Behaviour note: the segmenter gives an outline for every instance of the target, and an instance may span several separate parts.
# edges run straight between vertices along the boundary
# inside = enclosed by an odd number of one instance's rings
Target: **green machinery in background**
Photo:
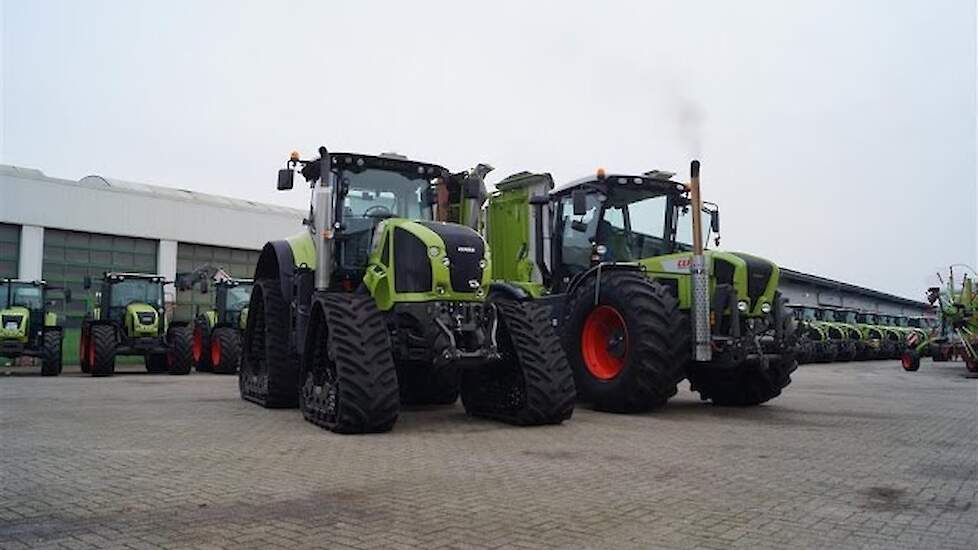
[[[778,396],[790,382],[790,373],[795,369],[794,344],[797,329],[778,290],[779,268],[772,262],[747,254],[703,249],[705,241],[720,229],[717,206],[702,202],[699,195],[699,162],[693,161],[689,185],[673,180],[670,172],[652,171],[641,174],[606,174],[603,170],[555,189],[550,174],[519,173],[502,180],[489,200],[486,233],[493,255],[493,278],[510,282],[513,300],[532,300],[550,306],[550,318],[558,328],[574,374],[579,398],[601,411],[636,412],[659,406],[676,393],[678,383],[686,377],[702,399],[721,405],[757,405]]]
[[[835,361],[852,361],[859,356],[861,340],[861,335],[856,326],[847,322],[847,315],[845,310],[832,307],[820,307],[817,315],[827,327],[827,335],[837,349]]]
[[[26,281],[2,278],[0,282],[0,357],[16,358],[24,356],[40,359],[42,376],[58,376],[62,371],[62,357],[63,327],[59,325],[57,314],[51,310],[55,301],[49,301],[49,292],[60,291],[65,301],[71,301],[71,290],[48,286],[45,281]]]
[[[110,376],[115,373],[115,357],[127,355],[143,356],[146,370],[152,373],[189,374],[192,364],[192,328],[185,322],[167,322],[164,307],[164,286],[167,282],[162,276],[152,274],[107,272],[97,283],[91,305],[81,327],[79,358],[82,372],[97,376]],[[87,276],[84,282],[85,289],[93,288],[93,281]]]
[[[818,307],[812,306],[806,306],[794,304],[789,304],[789,309],[800,327],[796,348],[796,359],[799,363],[830,362],[835,360],[838,354],[838,350],[833,344],[828,333],[828,326],[819,317]]]
[[[467,413],[519,425],[554,424],[571,417],[574,404],[574,381],[544,306],[508,299],[490,284],[490,250],[477,230],[480,206],[486,194],[483,179],[490,168],[484,165],[455,175],[439,165],[413,161],[398,155],[371,156],[354,153],[330,153],[321,146],[318,159],[302,160],[295,152],[279,175],[278,189],[291,189],[297,169],[313,190],[306,230],[290,238],[265,244],[257,264],[244,337],[244,353],[239,375],[241,397],[267,407],[300,407],[306,420],[339,433],[383,432],[393,427],[402,404],[449,404],[460,396]]]
[[[242,338],[246,323],[253,280],[232,277],[222,268],[208,264],[196,268],[191,272],[177,275],[177,290],[186,291],[197,287],[202,294],[208,294],[213,284],[214,301],[213,306],[203,309],[196,307],[194,313],[192,355],[196,370],[200,372],[212,372],[220,374],[234,374],[238,371],[242,354]]]
[[[919,369],[921,357],[929,352],[934,361],[947,361],[960,357],[970,372],[978,372],[978,296],[975,292],[973,280],[965,273],[959,287],[956,283],[952,265],[946,283],[938,273],[943,287],[930,287],[927,292],[928,302],[937,307],[939,318],[939,325],[925,338],[920,339],[912,334],[909,338],[908,345],[901,358],[903,368],[907,371],[915,371]]]

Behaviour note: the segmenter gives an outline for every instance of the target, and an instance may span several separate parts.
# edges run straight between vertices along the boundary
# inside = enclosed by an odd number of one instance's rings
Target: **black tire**
[[[563,333],[563,346],[572,369],[579,399],[589,403],[597,410],[621,413],[637,413],[660,407],[677,392],[678,383],[685,377],[685,368],[691,354],[690,335],[676,299],[665,286],[637,272],[612,272],[601,277],[600,294],[595,305],[595,278],[585,282],[570,297]],[[588,318],[600,306],[611,307],[624,324],[625,349],[622,369],[612,377],[599,377],[595,372],[603,372],[585,362],[583,336]]]
[[[239,372],[239,389],[242,398],[268,408],[293,408],[298,406],[299,357],[289,351],[290,327],[289,306],[283,298],[279,279],[259,279],[255,281],[249,304],[249,312],[243,342],[243,357]]]
[[[62,332],[59,330],[48,330],[43,333],[43,339],[42,343],[43,347],[41,361],[41,376],[58,376],[62,371]]]
[[[239,331],[233,328],[225,326],[218,326],[211,334],[208,348],[205,348],[209,357],[207,364],[212,372],[220,374],[235,374],[238,370],[241,358],[241,336]]]
[[[716,406],[754,406],[768,401],[780,395],[783,389],[791,383],[790,375],[797,367],[797,363],[791,354],[787,354],[781,358],[770,360],[766,369],[759,361],[747,361],[732,367],[693,366],[689,371],[690,388],[699,393],[702,400],[709,400]]]
[[[302,361],[302,385],[299,395],[299,403],[305,420],[330,431],[347,434],[376,433],[390,431],[397,419],[400,406],[397,374],[392,355],[389,334],[384,315],[377,307],[372,297],[355,294],[328,293],[317,298],[307,335]]]
[[[919,369],[921,360],[919,352],[914,349],[908,349],[902,354],[901,362],[903,369],[908,372],[915,372]]]
[[[212,337],[210,326],[205,316],[200,315],[194,320],[193,339],[193,350],[195,370],[199,372],[210,372],[213,370],[210,358],[210,342]]]
[[[552,327],[549,308],[540,304],[502,299],[493,299],[498,317],[497,343],[503,359],[500,363],[488,365],[482,368],[463,370],[461,378],[461,398],[467,413],[474,416],[487,417],[520,426],[558,424],[570,418],[573,412],[576,396],[573,375],[560,341]]]
[[[144,364],[147,371],[152,374],[160,374],[168,372],[168,359],[167,354],[159,353],[161,354],[149,354],[144,357]]]
[[[79,346],[79,363],[80,369],[83,374],[90,374],[91,371],[89,359],[90,353],[89,349],[90,335],[90,326],[84,322],[80,331]]]
[[[107,324],[95,324],[90,327],[90,333],[89,346],[92,346],[92,350],[90,370],[92,375],[97,377],[114,375],[115,365],[115,355],[117,344],[115,327]]]
[[[458,400],[460,388],[460,378],[458,370],[452,367],[438,367],[422,364],[411,363],[397,366],[398,385],[400,394],[400,404],[405,405],[452,405]]]
[[[189,325],[181,325],[177,326],[171,326],[168,331],[167,342],[169,350],[167,356],[167,373],[171,375],[186,375],[190,373],[193,366],[193,357],[192,353],[193,337],[193,327]]]

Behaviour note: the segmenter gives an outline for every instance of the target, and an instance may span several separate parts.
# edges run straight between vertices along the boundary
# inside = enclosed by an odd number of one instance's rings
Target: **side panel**
[[[530,282],[533,272],[530,237],[529,192],[527,188],[518,188],[495,193],[490,200],[488,210],[488,223],[486,227],[487,241],[494,255],[492,274],[493,279],[517,282]]]

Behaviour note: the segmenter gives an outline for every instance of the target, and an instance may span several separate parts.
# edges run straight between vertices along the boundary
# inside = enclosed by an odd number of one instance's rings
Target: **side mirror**
[[[91,288],[92,284],[91,285],[92,281],[90,276],[85,276],[83,279],[83,288],[87,290]]]
[[[576,216],[581,216],[587,213],[587,192],[583,189],[579,189],[572,191],[573,214]]]
[[[720,228],[719,211],[715,210],[710,211],[710,221],[711,231],[715,234],[719,234]]]
[[[281,191],[282,190],[289,190],[293,188],[294,184],[294,171],[290,169],[286,168],[287,169],[280,169],[278,173],[277,189]]]

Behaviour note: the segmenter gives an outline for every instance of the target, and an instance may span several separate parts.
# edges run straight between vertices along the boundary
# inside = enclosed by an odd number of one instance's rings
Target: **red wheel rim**
[[[88,354],[88,360],[90,368],[94,368],[95,364],[96,354],[96,350],[94,346],[91,341],[91,335],[90,332],[86,340],[86,346]]]
[[[213,339],[211,346],[210,355],[212,366],[217,367],[221,364],[221,354],[222,353],[220,341],[219,339]]]
[[[911,357],[909,353],[905,353],[902,357],[902,365],[904,370],[910,371],[912,368],[912,361]]]
[[[203,336],[202,332],[200,328],[195,328],[193,335],[192,350],[192,355],[195,363],[199,362],[203,355]]]
[[[628,348],[628,341],[626,324],[620,313],[613,307],[605,305],[600,305],[590,312],[583,326],[581,347],[586,369],[595,377],[602,380],[609,380],[614,378],[624,369]]]

